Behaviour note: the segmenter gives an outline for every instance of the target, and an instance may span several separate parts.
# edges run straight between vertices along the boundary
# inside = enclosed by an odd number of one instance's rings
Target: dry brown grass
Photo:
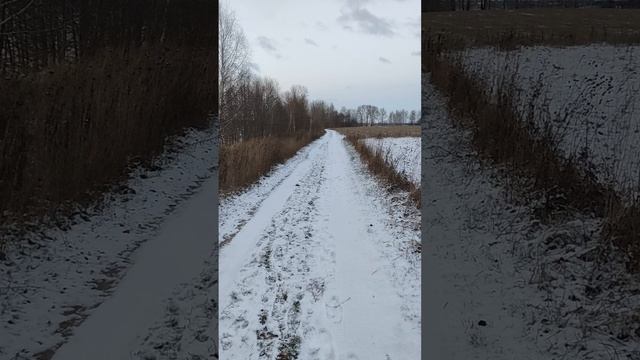
[[[256,181],[266,174],[276,165],[284,162],[293,156],[303,147],[319,137],[305,134],[291,137],[268,137],[254,138],[239,142],[228,144],[220,144],[219,153],[219,191],[222,196],[242,189]]]
[[[0,80],[0,195],[0,214],[6,211],[18,214],[37,214],[49,213],[67,203],[95,199],[105,185],[122,177],[133,160],[146,161],[162,149],[166,137],[178,133],[185,127],[200,127],[208,125],[208,115],[216,109],[215,63],[213,52],[180,48],[171,49],[159,46],[132,50],[126,56],[117,49],[102,52],[77,64],[59,66],[15,80]]]
[[[468,75],[459,61],[450,57],[427,53],[426,65],[431,74],[432,83],[447,96],[447,104],[457,124],[471,130],[473,142],[481,157],[506,169],[511,179],[515,179],[511,190],[516,191],[528,199],[542,201],[542,207],[536,209],[537,215],[543,219],[551,217],[558,211],[577,209],[603,218],[605,222],[603,229],[603,239],[613,241],[627,256],[630,271],[640,271],[640,206],[636,203],[627,206],[612,186],[598,182],[595,177],[581,170],[575,159],[562,157],[558,149],[558,140],[551,131],[551,126],[536,128],[531,126],[538,121],[525,121],[527,114],[518,111],[515,105],[514,82],[508,80],[497,89],[495,98],[490,98],[484,90],[484,84]]]
[[[472,130],[472,140],[480,155],[493,163],[506,167],[515,177],[529,179],[531,187],[523,192],[542,197],[542,208],[538,209],[541,218],[549,218],[557,209],[575,208],[604,215],[612,196],[613,192],[582,172],[573,160],[560,156],[557,150],[557,142],[549,128],[531,128],[530,122],[524,121],[525,115],[517,110],[515,104],[513,83],[507,83],[498,88],[495,98],[490,98],[484,90],[484,84],[468,75],[459,61],[450,59],[436,58],[430,60],[431,80],[447,97],[447,104],[458,124]]]
[[[346,136],[357,136],[363,138],[373,138],[396,137],[421,137],[420,126],[418,125],[391,125],[389,126],[367,126],[351,127],[335,128],[335,130]]]
[[[460,47],[465,46],[481,46],[488,45],[508,48],[521,45],[553,45],[560,46],[585,44],[597,42],[620,43],[640,43],[640,9],[596,9],[592,8],[572,9],[549,8],[543,9],[498,10],[441,12],[427,12],[422,15],[423,38],[446,38],[450,46]]]
[[[360,141],[364,138],[370,137],[363,133],[359,134],[353,134],[345,136],[348,142],[354,147],[366,165],[370,172],[374,174],[388,186],[390,191],[397,189],[403,190],[409,192],[409,199],[415,204],[417,208],[421,208],[421,191],[419,186],[408,180],[396,171],[388,155],[380,149],[373,150]]]

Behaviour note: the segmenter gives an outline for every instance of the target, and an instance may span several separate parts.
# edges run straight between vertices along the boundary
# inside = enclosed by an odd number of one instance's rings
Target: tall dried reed
[[[215,60],[213,51],[159,46],[146,46],[133,50],[107,49],[78,63],[58,66],[14,80],[0,80],[0,195],[0,213],[4,218],[49,212],[70,201],[83,201],[93,199],[91,193],[100,191],[104,185],[120,178],[132,160],[147,160],[161,150],[166,137],[178,133],[185,127],[205,127],[209,115],[216,110]]]

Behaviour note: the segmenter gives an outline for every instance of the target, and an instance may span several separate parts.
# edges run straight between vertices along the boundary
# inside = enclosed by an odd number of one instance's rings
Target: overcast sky
[[[256,74],[277,79],[283,91],[294,84],[305,85],[309,91],[310,98],[332,102],[338,110],[342,106],[353,108],[362,104],[381,106],[389,110],[401,109],[420,110],[420,2],[416,0],[334,0],[312,1],[290,0],[234,0],[225,4],[234,10],[250,44],[252,60]]]

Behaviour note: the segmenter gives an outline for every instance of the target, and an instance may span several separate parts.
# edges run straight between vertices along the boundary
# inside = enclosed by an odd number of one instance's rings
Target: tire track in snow
[[[395,283],[399,277],[395,265],[408,262],[403,253],[391,259],[386,247],[394,247],[393,252],[397,254],[401,243],[409,243],[409,237],[396,235],[389,226],[387,211],[376,206],[382,193],[370,193],[371,187],[367,184],[371,179],[362,169],[359,159],[346,145],[341,135],[332,131],[328,156],[327,177],[319,204],[322,217],[321,226],[326,232],[335,252],[334,267],[334,277],[326,286],[324,313],[326,320],[319,316],[318,341],[330,336],[338,359],[420,359],[420,319],[410,314],[419,313],[420,302],[404,296],[420,286],[420,276],[413,277],[413,282]],[[334,357],[329,355],[317,359],[330,359]],[[315,349],[323,350],[322,344]]]
[[[270,194],[277,187],[292,174],[299,164],[305,161],[309,158],[311,150],[315,148],[315,144],[312,143],[304,147],[295,155],[285,163],[279,165],[267,175],[263,177],[255,184],[245,191],[240,193],[231,195],[220,200],[219,234],[220,246],[223,247],[230,242],[255,213],[262,203]]]
[[[229,359],[233,358],[244,359],[246,355],[240,351],[236,354],[234,339],[255,339],[255,349],[261,358],[271,358],[276,355],[285,358],[294,356],[297,352],[301,337],[300,329],[302,304],[306,302],[307,289],[314,289],[313,284],[319,280],[308,278],[311,271],[309,261],[313,256],[311,251],[318,248],[317,239],[313,237],[314,231],[313,217],[317,216],[317,207],[316,203],[323,177],[326,159],[323,155],[327,145],[325,141],[320,146],[309,172],[295,184],[293,192],[287,199],[282,210],[273,217],[271,222],[263,232],[250,261],[239,273],[241,280],[230,295],[230,303],[221,310],[221,349]],[[225,268],[221,270],[224,277]]]
[[[67,343],[61,346],[54,355],[53,359],[69,360],[82,359],[120,359],[131,358],[139,338],[164,312],[163,300],[171,296],[171,291],[176,286],[191,279],[203,269],[211,249],[211,223],[214,216],[213,200],[214,180],[209,178],[191,199],[178,209],[174,215],[163,224],[156,239],[149,243],[136,255],[134,264],[111,296],[92,313],[77,329]]]

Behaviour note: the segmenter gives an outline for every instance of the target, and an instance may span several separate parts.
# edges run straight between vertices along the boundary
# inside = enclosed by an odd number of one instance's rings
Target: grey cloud
[[[421,54],[421,52],[419,51],[418,51],[411,52],[411,55],[414,56],[420,56]]]
[[[275,40],[262,36],[257,37],[257,38],[259,46],[269,53],[277,57],[277,58],[281,58],[281,55],[279,54]]]
[[[315,46],[317,47],[318,45],[316,42],[311,39],[307,38],[304,39],[306,43],[310,45]]]
[[[317,29],[321,30],[322,31],[328,30],[328,28],[323,22],[319,21],[317,21],[315,25]]]
[[[389,64],[392,62],[388,59],[383,57],[379,57],[379,61],[383,63]]]
[[[337,20],[346,29],[350,29],[354,28],[350,24],[356,25],[360,31],[374,35],[389,36],[389,37],[395,35],[392,24],[387,20],[381,17],[378,17],[362,6],[367,1],[355,0],[347,0],[348,5],[346,9],[342,9],[342,13]]]

